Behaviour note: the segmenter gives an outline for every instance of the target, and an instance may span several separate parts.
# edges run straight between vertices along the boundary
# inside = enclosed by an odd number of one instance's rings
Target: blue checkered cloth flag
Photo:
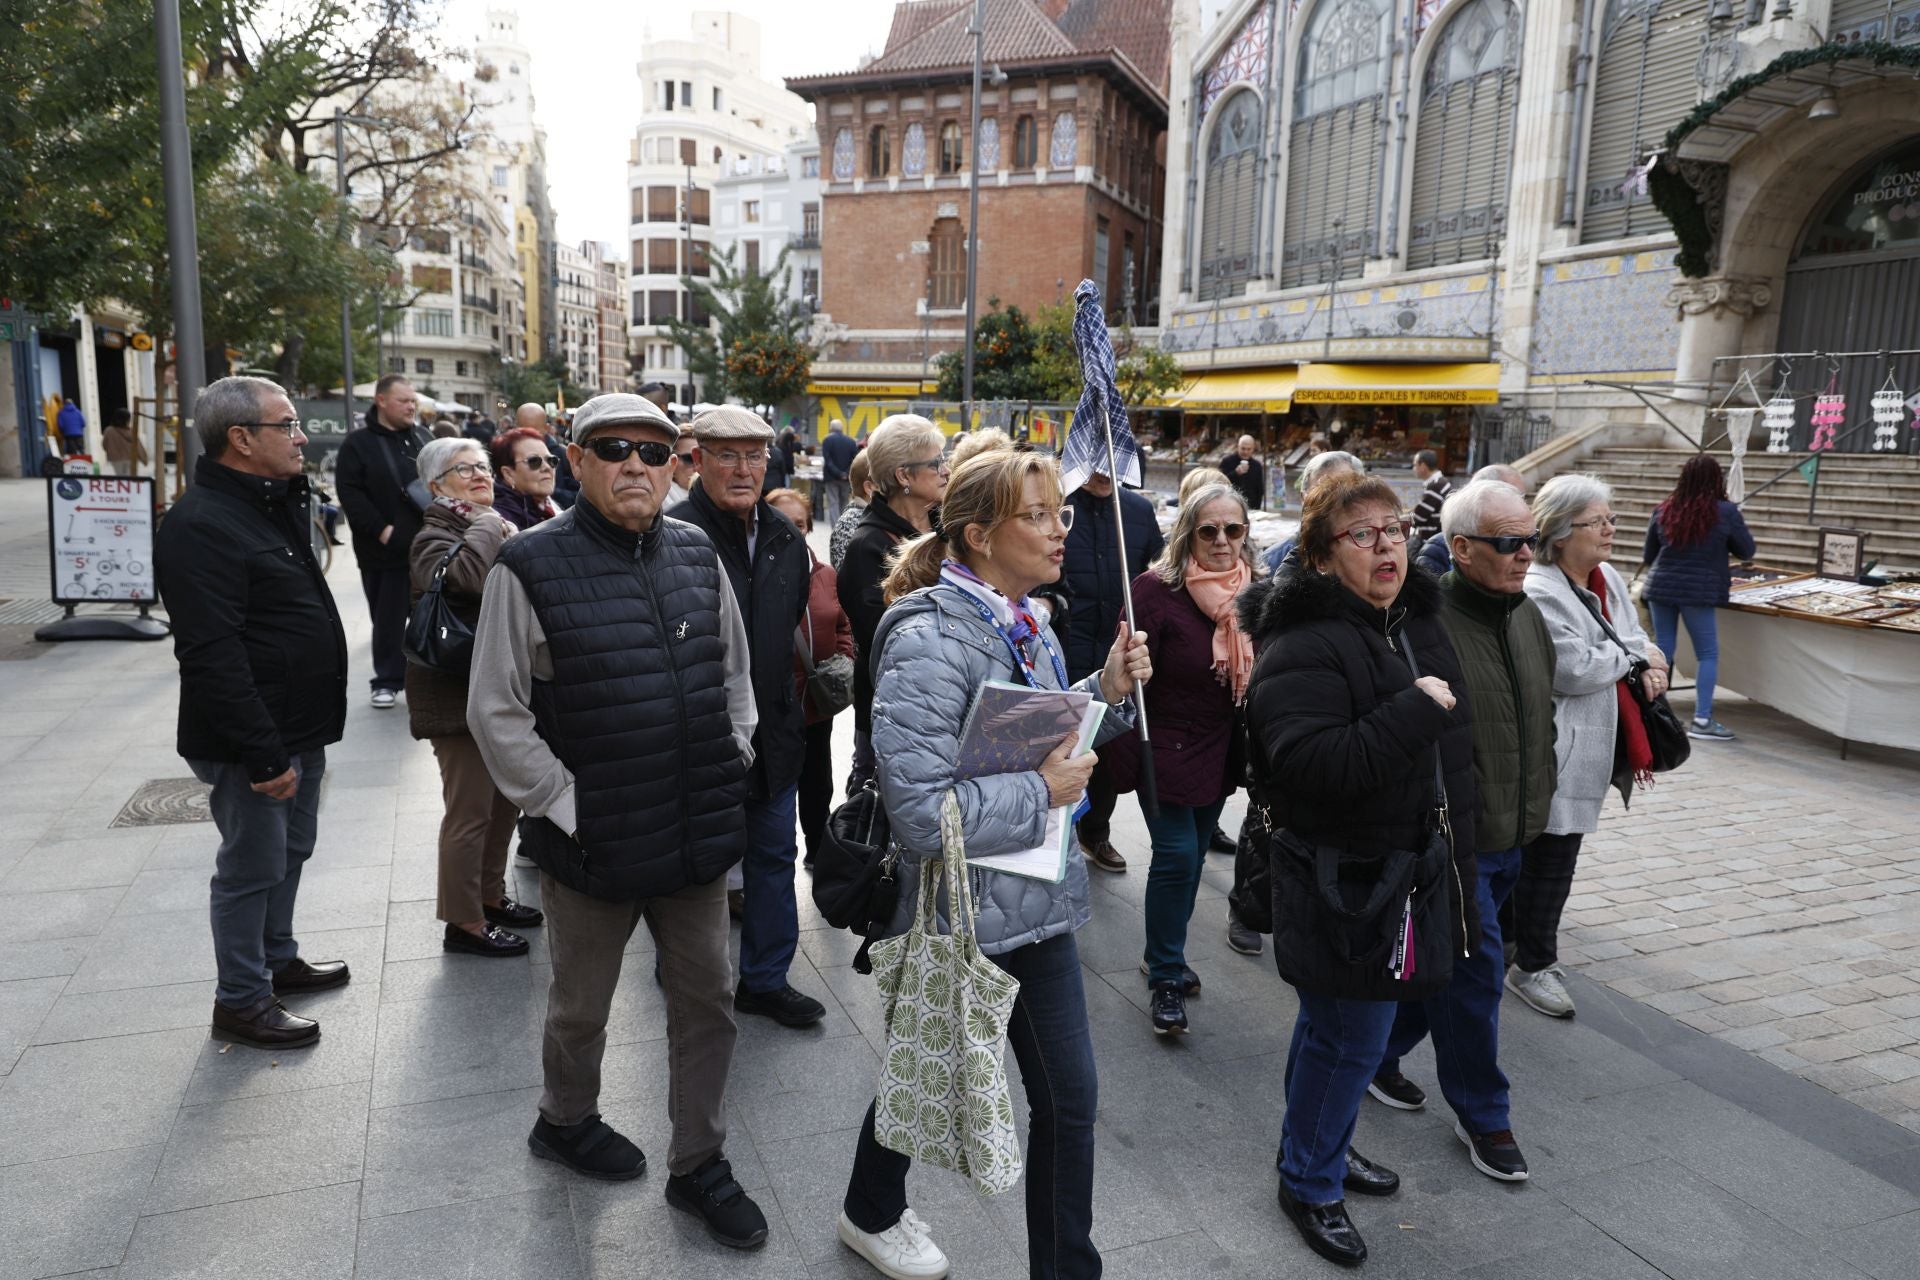
[[[1062,492],[1071,495],[1093,474],[1109,471],[1106,429],[1110,425],[1116,479],[1138,488],[1143,480],[1137,447],[1115,379],[1116,360],[1097,287],[1091,280],[1083,280],[1075,290],[1076,310],[1072,330],[1083,373],[1083,391],[1062,452]]]

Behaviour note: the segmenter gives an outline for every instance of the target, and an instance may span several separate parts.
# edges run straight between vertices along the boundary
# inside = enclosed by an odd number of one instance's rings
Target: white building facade
[[[714,182],[712,241],[716,254],[731,250],[736,268],[771,274],[785,249],[786,293],[797,309],[808,314],[817,310],[820,296],[821,242],[820,146],[816,138],[788,146],[780,155],[730,160]]]
[[[597,254],[591,259],[583,246],[556,245],[554,271],[556,297],[555,322],[559,353],[565,363],[571,381],[590,391],[600,391],[599,330],[599,267]]]

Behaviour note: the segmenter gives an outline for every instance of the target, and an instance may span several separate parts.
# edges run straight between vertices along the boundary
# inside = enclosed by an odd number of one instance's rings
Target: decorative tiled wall
[[[1541,264],[1538,305],[1530,364],[1535,377],[1570,374],[1667,371],[1675,367],[1681,325],[1664,298],[1676,279],[1672,250]]]
[[[1489,278],[1484,272],[1471,275],[1399,285],[1351,287],[1334,291],[1332,338],[1401,341],[1442,338],[1483,339],[1498,311],[1498,297],[1489,298]],[[1324,340],[1328,333],[1325,295],[1264,302],[1227,300],[1219,306],[1181,311],[1162,330],[1162,346],[1174,352],[1217,348],[1226,349]]]

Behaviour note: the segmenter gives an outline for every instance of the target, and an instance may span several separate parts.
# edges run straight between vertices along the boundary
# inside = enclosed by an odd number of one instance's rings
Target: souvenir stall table
[[[1719,612],[1719,684],[1841,738],[1843,755],[1850,741],[1920,750],[1920,582],[1876,588],[1852,581],[1755,569],[1744,583],[1737,577],[1730,604]],[[1684,670],[1694,668],[1690,643],[1683,643],[1680,659]]]

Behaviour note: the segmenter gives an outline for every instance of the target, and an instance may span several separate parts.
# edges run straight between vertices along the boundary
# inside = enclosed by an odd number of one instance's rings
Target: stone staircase
[[[1798,476],[1789,476],[1756,495],[1753,490],[1787,466],[1804,461],[1808,455],[1749,453],[1744,461],[1748,496],[1741,508],[1757,542],[1757,563],[1806,570],[1816,568],[1818,532],[1821,527],[1853,528],[1867,532],[1866,559],[1884,573],[1920,576],[1920,458],[1864,454],[1827,454],[1821,460],[1816,512],[1809,518],[1809,485]],[[1639,562],[1651,511],[1669,494],[1692,450],[1665,447],[1607,446],[1588,455],[1576,468],[1603,477],[1612,487],[1618,520],[1614,561],[1628,575]],[[1713,451],[1724,468],[1730,465],[1730,456],[1721,448]]]

